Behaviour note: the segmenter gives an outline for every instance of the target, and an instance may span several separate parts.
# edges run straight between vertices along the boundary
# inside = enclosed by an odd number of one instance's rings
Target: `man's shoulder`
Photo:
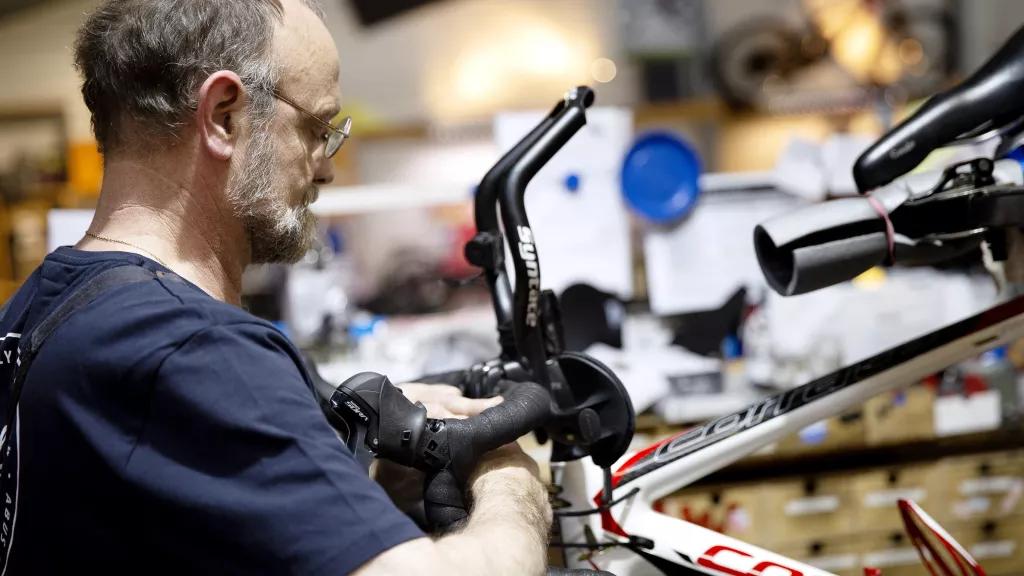
[[[191,333],[218,327],[244,326],[249,329],[276,331],[275,327],[268,322],[253,315],[238,307],[216,299],[188,284],[179,277],[171,274],[160,274],[149,280],[111,288],[108,293],[97,298],[92,305],[82,311],[82,315],[89,318],[89,323],[114,324],[122,325],[140,323],[146,323],[161,326],[165,331],[175,326],[178,332]]]
[[[255,336],[270,335],[285,346],[283,336],[272,324],[251,314],[236,306],[217,300],[182,278],[139,258],[124,257],[110,258],[57,254],[50,257],[38,271],[34,289],[27,287],[25,297],[15,300],[20,309],[11,311],[21,320],[15,320],[17,331],[30,330],[91,280],[108,270],[126,266],[136,266],[151,271],[152,279],[112,286],[108,288],[66,322],[51,339],[87,349],[101,348],[122,355],[146,355],[165,356],[197,334],[220,328]]]

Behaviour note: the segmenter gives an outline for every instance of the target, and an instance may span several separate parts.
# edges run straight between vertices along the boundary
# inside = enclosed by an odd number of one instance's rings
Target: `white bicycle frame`
[[[1024,296],[1018,296],[972,317],[930,333],[791,390],[765,398],[743,410],[719,418],[680,433],[624,457],[613,467],[612,492],[606,498],[603,471],[588,459],[552,464],[552,479],[563,488],[560,497],[570,504],[566,511],[593,510],[598,504],[623,499],[603,513],[574,517],[559,517],[562,543],[587,543],[588,530],[600,542],[626,542],[631,535],[653,541],[653,549],[642,549],[613,546],[588,559],[579,559],[585,547],[565,547],[566,566],[573,568],[599,568],[621,576],[660,576],[680,574],[709,574],[715,576],[829,576],[829,572],[653,510],[653,502],[680,489],[814,423],[862,405],[870,398],[921,380],[980,353],[1024,337]],[[1024,181],[1020,163],[1004,160],[995,163],[997,182],[1020,184]],[[923,187],[936,182],[937,173],[911,176],[892,185]]]

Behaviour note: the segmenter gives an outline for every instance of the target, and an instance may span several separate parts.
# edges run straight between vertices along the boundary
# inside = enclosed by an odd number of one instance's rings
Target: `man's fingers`
[[[462,396],[462,391],[458,387],[446,384],[431,384],[427,385],[422,385],[429,387],[430,391],[435,393],[439,396]]]
[[[432,402],[439,398],[462,395],[461,391],[458,387],[442,384],[430,384],[409,383],[399,386],[405,396],[415,403],[417,401],[425,403]]]
[[[437,399],[438,403],[453,414],[465,416],[474,416],[486,409],[500,404],[503,400],[502,398],[478,399],[472,399],[459,396],[445,396]]]

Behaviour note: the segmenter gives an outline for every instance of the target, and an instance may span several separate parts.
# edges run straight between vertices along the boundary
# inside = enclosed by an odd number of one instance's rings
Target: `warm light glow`
[[[457,65],[456,80],[456,90],[459,97],[472,101],[480,101],[486,99],[490,93],[496,89],[500,72],[500,62],[489,52],[473,52],[466,57]]]
[[[907,38],[903,40],[899,46],[899,55],[902,62],[911,66],[918,64],[924,56],[923,48],[919,41]]]
[[[538,27],[525,31],[509,48],[506,55],[509,63],[518,64],[519,68],[536,74],[547,75],[557,75],[566,73],[571,59],[571,51],[567,41],[553,30]]]
[[[817,9],[813,11],[824,37],[832,41],[831,53],[837,62],[847,70],[860,82],[871,81],[889,85],[899,79],[903,71],[901,48],[888,38],[884,25],[868,5],[862,2],[838,2],[819,2]]]
[[[617,72],[617,68],[614,62],[607,58],[600,58],[591,63],[591,74],[596,81],[602,83],[611,82],[616,76]]]
[[[556,99],[570,86],[611,80],[618,73],[613,62],[602,62],[600,43],[591,27],[553,17],[548,10],[510,3],[508,9],[496,10],[487,3],[480,3],[462,12],[453,13],[445,34],[431,50],[432,73],[423,77],[423,89],[429,102],[431,120],[458,122],[486,118],[502,109],[548,108],[553,94]]]

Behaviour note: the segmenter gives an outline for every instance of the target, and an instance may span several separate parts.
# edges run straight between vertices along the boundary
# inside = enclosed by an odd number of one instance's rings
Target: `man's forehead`
[[[284,4],[284,17],[276,32],[274,45],[275,59],[279,67],[281,89],[296,99],[304,99],[303,103],[311,107],[323,108],[326,104],[340,105],[339,79],[340,67],[336,46],[327,28],[317,15],[299,0],[286,0]]]

